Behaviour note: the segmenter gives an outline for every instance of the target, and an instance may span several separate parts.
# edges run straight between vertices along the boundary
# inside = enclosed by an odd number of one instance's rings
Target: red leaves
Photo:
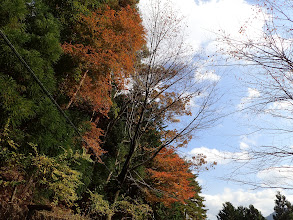
[[[147,194],[148,200],[152,202],[161,202],[168,206],[175,202],[180,202],[185,204],[185,200],[193,197],[196,193],[193,188],[190,184],[190,180],[195,177],[189,170],[190,164],[183,159],[179,157],[179,155],[175,153],[173,149],[163,149],[160,154],[158,154],[154,161],[152,168],[146,169],[150,176],[151,185],[162,193],[158,197],[154,191],[148,191]]]

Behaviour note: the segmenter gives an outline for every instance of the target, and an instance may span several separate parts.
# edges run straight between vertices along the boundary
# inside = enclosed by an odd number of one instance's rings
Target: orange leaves
[[[189,165],[184,159],[180,158],[178,154],[175,153],[173,149],[163,149],[160,154],[158,154],[154,161],[152,168],[146,169],[150,176],[151,185],[163,193],[158,196],[152,191],[147,192],[147,196],[149,201],[154,202],[161,202],[168,206],[175,202],[180,202],[185,204],[185,200],[193,197],[196,193],[193,188],[190,184],[190,180],[195,177],[189,170]]]
[[[117,11],[106,7],[90,14],[89,16],[81,15],[79,22],[74,29],[76,34],[74,42],[67,42],[62,45],[64,53],[70,56],[72,61],[76,67],[75,73],[69,73],[63,85],[70,100],[67,106],[68,109],[72,104],[79,106],[83,105],[87,107],[88,112],[93,112],[97,115],[102,116],[107,116],[112,104],[111,97],[111,91],[113,85],[123,89],[124,82],[132,71],[134,71],[134,65],[136,61],[136,52],[145,44],[144,35],[144,31],[139,14],[136,10],[128,6]],[[102,130],[96,127],[98,125],[93,123],[91,132],[88,132],[85,137],[90,145],[94,146],[93,149],[98,156],[103,153],[100,147],[100,142],[99,138],[102,134]]]
[[[69,54],[78,65],[81,72],[88,72],[85,83],[80,89],[79,94],[76,100],[89,102],[93,106],[93,110],[103,114],[107,115],[111,105],[110,93],[113,82],[119,87],[123,87],[125,80],[133,69],[136,55],[136,51],[140,49],[144,43],[144,32],[139,15],[136,10],[129,7],[123,8],[118,12],[107,7],[104,11],[93,12],[90,16],[81,16],[80,25],[77,26],[76,31],[78,36],[79,42],[73,43],[64,43],[62,47],[65,54]],[[68,95],[75,94],[74,86],[69,85]]]
[[[91,130],[88,132],[86,132],[83,138],[86,140],[87,144],[87,145],[84,146],[87,148],[90,146],[93,153],[99,157],[101,155],[106,152],[100,147],[101,142],[100,138],[103,134],[103,133],[102,129],[98,128],[97,128],[95,123],[91,123]]]
[[[85,86],[81,88],[80,95],[82,99],[89,103],[91,103],[95,112],[99,112],[103,115],[107,115],[110,109],[112,102],[110,97],[111,85],[109,84],[109,80],[107,80],[107,78],[103,76],[99,76],[100,80],[95,81],[89,77],[88,76],[85,80]]]
[[[161,130],[160,133],[162,140],[163,143],[166,143],[172,141],[174,139],[175,139],[172,146],[168,146],[174,149],[175,148],[179,148],[186,147],[189,142],[192,138],[192,135],[180,135],[177,130],[178,129],[174,129],[172,130]]]
[[[70,54],[77,59],[83,64],[83,68],[90,68],[93,75],[101,74],[106,75],[111,75],[111,79],[118,85],[123,85],[125,76],[127,77],[133,69],[137,51],[142,47],[145,42],[144,37],[144,30],[139,15],[136,10],[131,8],[129,6],[118,11],[113,10],[108,7],[104,10],[101,10],[94,12],[89,16],[81,16],[80,25],[76,28],[83,43],[69,44],[67,43],[63,45],[64,52]]]
[[[160,100],[158,104],[159,106],[159,111],[162,111],[161,115],[169,121],[175,123],[181,121],[176,117],[187,115],[187,116],[191,116],[192,114],[188,105],[192,96],[192,95],[176,93],[177,92],[166,92],[162,93],[158,96],[156,91],[152,95]]]

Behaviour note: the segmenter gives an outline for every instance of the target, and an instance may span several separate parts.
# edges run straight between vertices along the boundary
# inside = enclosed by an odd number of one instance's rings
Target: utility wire
[[[0,34],[1,36],[9,47],[10,47],[13,52],[21,62],[31,74],[35,80],[41,88],[46,95],[48,96],[51,101],[57,108],[62,115],[71,126],[72,127],[73,127],[76,133],[80,136],[82,140],[87,146],[92,147],[87,142],[82,136],[78,129],[73,123],[62,109],[50,93],[39,79],[35,74],[34,72],[26,62],[21,56],[18,52],[13,45],[6,36],[0,28]],[[172,195],[166,192],[161,190],[157,190],[171,198],[177,198]],[[112,171],[107,167],[105,163],[102,163],[106,168],[110,173]],[[145,185],[149,187],[151,189],[155,191],[156,191],[155,189],[151,188],[148,184],[144,183],[143,185]],[[134,178],[131,176],[130,175],[130,179],[136,182]],[[97,156],[100,161],[102,162],[99,156]],[[117,179],[119,178],[114,178],[119,182],[121,182]]]
[[[55,100],[50,93],[45,87],[35,74],[34,72],[26,62],[21,56],[18,52],[13,45],[6,36],[0,28],[0,34],[6,43],[21,62],[31,74],[32,75],[34,79],[38,84],[46,95],[48,96],[52,103],[56,106],[59,111],[70,125],[73,127],[77,134],[81,136],[82,137],[78,129],[69,118],[61,108]],[[85,142],[86,142],[84,139],[82,140]]]
[[[34,72],[22,57],[18,52],[13,45],[9,40],[2,30],[0,28],[0,34],[3,39],[20,61],[26,68],[31,74],[35,80],[41,88],[45,94],[49,97],[50,101],[55,105],[61,114],[71,126],[80,137],[83,142],[89,147],[93,149],[89,143],[83,138],[79,130],[78,129],[69,118],[56,101],[50,93],[39,79],[35,74]],[[103,164],[110,174],[112,172],[105,163],[103,163],[100,157],[96,155],[100,163]],[[115,179],[119,182],[120,182],[116,177]]]
[[[69,118],[56,101],[50,93],[39,79],[35,74],[34,72],[22,57],[18,52],[13,45],[9,40],[2,30],[0,28],[0,34],[3,39],[20,61],[26,68],[31,74],[35,80],[53,104],[54,105],[55,105],[61,114],[71,126],[75,131],[81,138],[84,143],[89,147],[93,149],[89,143],[83,138],[79,130],[78,129]],[[109,168],[104,164],[99,156],[97,156],[100,162],[105,165],[109,172],[111,172]]]

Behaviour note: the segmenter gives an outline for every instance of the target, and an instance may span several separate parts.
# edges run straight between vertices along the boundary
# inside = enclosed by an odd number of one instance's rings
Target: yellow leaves
[[[152,209],[146,204],[142,204],[135,200],[130,199],[129,197],[123,198],[123,200],[121,201],[116,201],[110,205],[108,201],[104,199],[102,195],[89,191],[90,196],[89,200],[91,201],[90,212],[91,214],[96,215],[101,215],[108,216],[108,218],[110,218],[116,213],[127,213],[127,215],[132,217],[132,219],[140,220],[144,220],[150,213],[151,215]]]
[[[117,213],[125,213],[133,219],[141,220],[148,219],[148,217],[151,217],[152,210],[150,206],[146,204],[144,204],[136,200],[126,197],[121,201],[117,201],[112,205],[112,209]]]
[[[48,190],[52,191],[54,195],[53,196],[54,203],[56,204],[60,201],[64,201],[67,205],[71,206],[78,198],[76,191],[77,189],[82,183],[80,180],[81,178],[81,173],[77,171],[72,169],[63,161],[59,161],[58,158],[51,158],[47,156],[38,154],[32,158],[32,165],[37,168],[37,171],[34,178],[36,179],[38,183],[40,188],[44,187]],[[64,152],[65,154],[68,152]]]
[[[114,213],[110,206],[110,205],[108,201],[103,199],[103,196],[97,193],[92,193],[94,192],[89,191],[91,204],[91,208],[90,212],[93,213],[98,213],[104,215],[112,216]]]

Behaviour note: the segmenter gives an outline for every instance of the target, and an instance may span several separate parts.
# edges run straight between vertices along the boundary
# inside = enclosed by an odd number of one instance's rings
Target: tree
[[[72,104],[85,106],[89,106],[88,110],[92,117],[92,130],[86,134],[85,138],[94,146],[94,151],[99,157],[103,152],[100,148],[100,141],[99,137],[103,135],[103,131],[99,128],[95,128],[101,116],[107,116],[112,103],[110,94],[113,85],[121,89],[125,85],[125,80],[133,70],[133,68],[136,58],[136,51],[140,49],[144,43],[144,32],[139,15],[136,10],[129,7],[129,6],[116,11],[107,7],[96,12],[92,12],[90,16],[80,15],[80,25],[76,27],[77,33],[77,40],[73,43],[69,43],[65,42],[62,46],[64,53],[70,55],[76,67],[75,71],[67,73],[62,85],[70,99],[66,107],[68,109]]]
[[[201,190],[196,179],[196,175],[191,173],[192,166],[199,167],[203,165],[199,163],[195,165],[191,161],[187,161],[179,157],[179,155],[175,153],[173,149],[164,149],[155,159],[152,165],[147,170],[148,177],[145,179],[149,186],[145,188],[147,199],[152,205],[156,219],[182,219],[186,218],[199,220],[202,219],[206,219],[206,210],[203,202],[203,198],[200,196]]]
[[[276,196],[275,205],[274,209],[275,213],[273,216],[273,219],[276,220],[289,220],[293,219],[293,208],[290,202],[286,200],[286,197],[279,192],[278,192]]]
[[[206,219],[206,214],[196,177],[191,170],[206,163],[200,155],[196,164],[187,161],[176,153],[176,149],[187,145],[192,133],[212,125],[216,116],[209,108],[213,103],[214,86],[194,79],[195,64],[194,57],[187,53],[181,33],[181,19],[176,19],[171,12],[162,13],[162,5],[153,8],[151,28],[148,35],[149,45],[145,40],[145,32],[135,5],[136,0],[85,0],[51,0],[14,0],[4,1],[0,8],[0,25],[37,76],[75,125],[70,125],[66,121],[34,81],[32,76],[25,70],[2,39],[0,41],[0,164],[0,198],[8,207],[16,205],[31,208],[35,206],[47,209],[58,206],[71,211],[77,211],[91,218],[102,219],[120,219],[124,218],[143,219],[151,218],[152,210],[166,212],[165,218],[174,214],[180,219],[185,218]],[[87,149],[83,148],[79,132],[74,133],[74,126],[80,131],[87,143]],[[160,199],[160,195],[153,192],[163,193],[164,200]],[[28,216],[22,218],[30,218],[30,214],[34,210],[29,210]],[[193,111],[188,107],[195,102]]]
[[[1,37],[0,42],[0,121],[0,144],[1,170],[0,174],[1,182],[1,201],[6,205],[11,202],[23,212],[27,212],[21,207],[35,203],[55,203],[62,202],[66,206],[70,206],[79,198],[80,186],[87,182],[87,174],[81,181],[82,174],[76,169],[87,163],[89,172],[91,162],[79,157],[83,151],[74,131],[50,100],[43,92],[30,73],[17,58],[3,39]],[[54,98],[59,94],[58,83],[54,66],[63,53],[60,44],[60,24],[50,11],[49,7],[42,1],[14,0],[16,1],[3,1],[0,7],[1,15],[0,28],[7,36],[16,49],[34,72],[37,77]],[[72,112],[67,112],[70,118]],[[1,211],[1,215],[6,213]]]
[[[138,168],[145,165],[150,162],[165,148],[169,146],[178,147],[186,145],[191,137],[192,132],[197,132],[207,127],[212,125],[215,120],[216,116],[210,107],[215,100],[212,94],[215,85],[208,85],[203,82],[197,82],[194,77],[194,72],[196,68],[193,57],[184,43],[182,35],[180,31],[182,27],[181,19],[177,17],[167,6],[162,11],[163,5],[157,2],[150,14],[150,18],[145,18],[149,27],[147,37],[148,49],[140,53],[142,62],[136,64],[134,73],[130,75],[131,88],[122,94],[118,91],[115,95],[123,98],[124,100],[116,117],[113,121],[114,124],[120,117],[125,117],[126,124],[125,125],[126,135],[124,143],[128,143],[126,158],[122,163],[121,169],[118,174],[118,185],[123,186],[126,180]],[[160,139],[155,145],[151,146],[145,140],[145,134],[149,134],[152,132],[162,135]],[[193,97],[197,97],[197,106],[192,113],[188,106]],[[183,116],[190,116],[190,122],[182,122],[177,118]],[[170,123],[177,123],[177,129],[171,129]],[[106,129],[106,136],[108,132]]]
[[[238,219],[238,217],[239,217],[237,212],[235,208],[230,202],[227,202],[223,204],[223,208],[219,213],[217,216],[217,219],[220,220],[231,220]]]
[[[256,209],[253,205],[249,205],[249,207],[250,208],[246,209],[246,211],[245,215],[246,219],[253,219],[260,220],[264,220],[266,219],[262,216],[261,212]]]
[[[0,64],[1,68],[0,75],[0,98],[1,102],[0,111],[0,131],[2,132],[5,126],[9,125],[11,138],[15,140],[21,145],[27,145],[28,141],[38,145],[41,153],[55,155],[62,152],[61,145],[66,148],[73,145],[73,129],[69,126],[49,99],[45,97],[41,89],[27,70],[22,65],[6,44],[1,37],[0,43],[1,47]],[[62,51],[59,40],[60,32],[58,22],[49,11],[47,6],[41,1],[35,1],[29,5],[26,1],[18,0],[20,1],[6,1],[0,6],[1,14],[1,28],[30,66],[40,80],[53,95],[57,92],[57,87],[55,74],[53,66],[61,56]],[[24,146],[23,151],[27,150]]]
[[[233,220],[237,219],[242,220],[265,220],[265,219],[262,215],[253,205],[249,205],[249,208],[241,206],[240,205],[237,209],[229,202],[227,202],[223,204],[223,208],[219,213],[217,216],[217,219],[220,220]]]
[[[265,0],[260,1],[257,18],[260,18],[263,23],[262,30],[253,31],[259,35],[251,37],[247,32],[250,23],[248,21],[240,30],[241,36],[236,39],[228,35],[223,34],[220,38],[221,43],[227,44],[227,50],[223,49],[225,54],[230,56],[239,65],[246,68],[247,73],[245,77],[241,77],[254,92],[254,97],[250,98],[249,103],[246,103],[242,110],[259,116],[260,123],[255,122],[259,120],[254,120],[254,124],[250,125],[250,129],[255,128],[251,133],[258,132],[264,132],[274,137],[274,142],[288,140],[288,136],[292,131],[291,121],[292,117],[293,90],[292,83],[292,14],[293,5],[291,1],[277,1]],[[292,153],[290,148],[291,142],[284,143],[283,146],[269,143],[264,146],[255,147],[248,150],[249,160],[248,166],[255,172],[278,172],[284,174],[291,171],[292,165]],[[268,180],[262,182],[248,181],[246,176],[244,182],[255,187],[273,187],[292,188],[292,182],[289,175],[278,177],[278,181]]]
[[[132,71],[136,58],[136,52],[144,42],[144,32],[136,8],[125,5],[134,1],[121,1],[122,8],[118,1],[110,1],[116,6],[114,10],[105,5],[94,11],[90,10],[104,1],[40,1],[15,0],[3,1],[0,7],[1,15],[0,27],[6,34],[16,48],[41,81],[80,130],[91,147],[88,152],[100,155],[105,152],[100,149],[100,138],[102,131],[97,125],[98,117],[105,116],[110,108],[112,86],[121,89],[123,85],[123,77]],[[79,199],[86,193],[91,182],[94,161],[90,157],[82,148],[80,138],[42,91],[38,85],[1,38],[0,73],[0,155],[1,159],[0,186],[2,201],[19,203],[23,206],[28,204],[41,203],[59,205],[69,208],[79,205]],[[88,50],[83,60],[71,51],[69,44],[82,48],[87,47],[96,55],[103,55],[103,63],[94,67],[92,53]],[[132,205],[132,209],[137,211],[138,207],[146,208],[148,213],[147,205],[137,206],[125,201],[115,205],[122,212]],[[87,32],[95,34],[101,41],[95,41]],[[81,87],[84,82],[89,83],[87,88]],[[94,47],[100,43],[102,48]]]
[[[159,155],[155,158],[153,164],[147,170],[147,174],[149,177],[151,183],[149,184],[155,189],[154,191],[148,190],[148,201],[158,202],[162,202],[165,206],[169,206],[176,201],[180,201],[181,203],[186,204],[186,200],[194,197],[196,193],[191,185],[191,179],[196,178],[189,170],[190,164],[179,157],[179,155],[175,153],[173,149],[163,149]],[[155,195],[157,194],[162,194],[159,196]]]

